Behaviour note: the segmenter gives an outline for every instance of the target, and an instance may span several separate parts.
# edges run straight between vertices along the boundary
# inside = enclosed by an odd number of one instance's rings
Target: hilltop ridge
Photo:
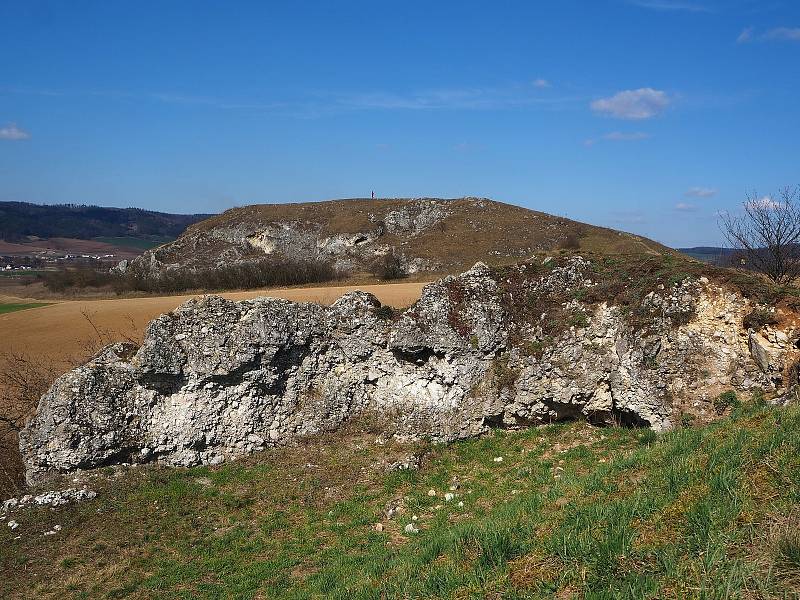
[[[238,207],[192,225],[175,241],[148,251],[122,268],[132,267],[147,274],[158,275],[173,269],[209,269],[240,262],[256,261],[268,257],[330,261],[339,269],[353,272],[364,271],[375,259],[395,255],[405,272],[456,272],[466,269],[479,260],[492,264],[509,264],[539,251],[564,248],[612,253],[673,253],[671,249],[646,238],[484,198],[465,197],[452,199],[425,198],[403,199],[350,199],[288,204],[263,204]]]

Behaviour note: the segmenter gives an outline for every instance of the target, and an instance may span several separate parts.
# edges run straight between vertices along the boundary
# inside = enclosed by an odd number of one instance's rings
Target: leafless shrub
[[[339,278],[340,274],[329,262],[271,258],[206,269],[176,269],[157,275],[131,268],[124,274],[103,272],[88,268],[68,270],[43,274],[42,278],[45,286],[52,291],[61,293],[71,289],[98,288],[109,287],[119,294],[128,292],[169,293],[182,292],[188,290],[215,290],[242,289],[326,282]]]
[[[53,361],[37,359],[18,352],[8,351],[0,355],[0,498],[11,495],[20,489],[23,483],[22,464],[18,447],[18,433],[24,426],[25,420],[40,398],[47,390],[61,370]]]
[[[785,285],[793,281],[800,273],[800,206],[798,206],[798,188],[786,187],[779,192],[780,197],[777,201],[770,197],[758,197],[756,193],[749,194],[743,205],[743,214],[722,213],[719,219],[719,226],[729,246],[740,253],[742,265],[753,269],[765,275],[778,285]]]
[[[35,409],[41,396],[47,391],[58,376],[76,366],[85,362],[105,346],[116,341],[136,341],[133,336],[137,335],[138,328],[130,316],[125,317],[130,321],[129,329],[134,334],[124,334],[99,326],[92,313],[84,311],[82,315],[92,329],[93,334],[79,354],[60,360],[44,356],[32,356],[20,351],[10,350],[0,353],[0,499],[15,495],[24,486],[23,465],[19,452],[18,434],[24,426],[26,420]]]
[[[370,272],[378,278],[382,280],[394,280],[403,278],[408,275],[402,265],[400,258],[393,253],[389,253],[384,256],[376,259],[370,266]]]

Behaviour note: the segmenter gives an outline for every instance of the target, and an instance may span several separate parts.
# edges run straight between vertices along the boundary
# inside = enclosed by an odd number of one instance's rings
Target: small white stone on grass
[[[503,462],[503,457],[501,456],[497,457],[496,457],[493,459],[495,463],[498,463]]]
[[[428,496],[432,497],[436,496],[436,491],[433,489],[429,489],[427,493]]]
[[[445,501],[450,502],[455,496],[453,493],[447,492],[444,497],[445,499]]]
[[[413,523],[410,523],[405,526],[404,531],[407,533],[419,533],[419,528],[415,527]]]

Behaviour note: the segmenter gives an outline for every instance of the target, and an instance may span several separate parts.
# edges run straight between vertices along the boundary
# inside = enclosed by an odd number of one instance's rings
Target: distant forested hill
[[[717,247],[693,247],[691,248],[678,248],[677,250],[692,257],[702,261],[718,265],[723,265],[728,264],[732,255],[736,254],[735,250],[729,248]]]
[[[176,238],[190,225],[209,217],[205,214],[185,215],[163,213],[134,208],[110,208],[81,205],[42,205],[19,202],[0,202],[0,239],[11,242],[24,241],[28,235],[43,238],[66,238],[89,239],[101,237]]]

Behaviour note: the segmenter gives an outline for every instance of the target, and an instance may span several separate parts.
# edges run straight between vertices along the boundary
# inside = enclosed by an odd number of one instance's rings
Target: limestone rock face
[[[222,225],[209,229],[190,229],[176,241],[148,251],[130,261],[122,261],[113,270],[123,274],[131,270],[149,276],[159,276],[176,269],[206,269],[256,261],[269,257],[287,257],[311,261],[325,261],[344,271],[364,267],[377,258],[396,251],[404,270],[409,273],[434,269],[439,266],[434,260],[408,255],[400,249],[393,250],[393,246],[408,240],[432,228],[448,217],[451,212],[448,201],[432,199],[414,199],[382,216],[371,213],[366,221],[345,232],[329,232],[322,221],[291,219],[283,219],[271,222],[243,221]],[[386,234],[390,235],[392,244],[387,242]]]
[[[374,295],[350,292],[329,307],[270,298],[234,302],[213,296],[192,300],[151,322],[140,346],[112,344],[86,364],[60,377],[42,398],[37,411],[19,437],[30,482],[52,473],[119,463],[156,461],[171,465],[211,464],[335,428],[350,418],[378,418],[390,436],[448,441],[479,434],[493,427],[521,427],[580,417],[599,424],[620,423],[667,429],[675,423],[678,414],[692,408],[702,412],[722,390],[782,386],[776,375],[794,349],[788,332],[762,334],[741,328],[749,302],[735,293],[692,278],[646,295],[637,311],[647,319],[646,326],[634,324],[624,309],[607,301],[582,305],[575,299],[563,302],[586,313],[544,345],[539,317],[523,324],[510,308],[518,289],[480,262],[467,272],[427,285],[419,301],[397,317],[387,318]],[[576,299],[593,289],[591,262],[576,255],[542,275],[527,275],[525,263],[516,268],[529,303],[548,294],[563,293]]]

